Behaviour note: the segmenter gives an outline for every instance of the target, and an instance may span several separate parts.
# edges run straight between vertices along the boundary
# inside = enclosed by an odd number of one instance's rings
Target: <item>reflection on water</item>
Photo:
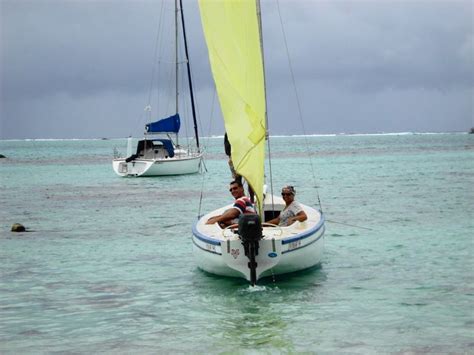
[[[194,285],[202,302],[201,306],[210,309],[217,316],[217,320],[207,326],[211,327],[211,331],[219,335],[223,340],[216,340],[216,345],[224,352],[232,352],[238,349],[245,349],[252,350],[262,346],[266,349],[287,352],[294,352],[297,348],[291,339],[287,335],[294,322],[294,317],[299,316],[301,311],[300,306],[302,302],[315,305],[321,297],[319,293],[323,292],[324,283],[327,278],[327,274],[320,265],[301,272],[279,276],[274,278],[270,277],[259,280],[259,284],[254,287],[250,286],[246,280],[216,276],[199,270],[195,271],[196,280]]]

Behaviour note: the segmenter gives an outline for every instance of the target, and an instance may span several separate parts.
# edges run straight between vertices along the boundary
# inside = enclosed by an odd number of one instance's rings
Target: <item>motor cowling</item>
[[[262,237],[262,228],[260,218],[257,214],[242,214],[239,219],[238,228],[238,232],[243,242],[244,241],[259,241]]]

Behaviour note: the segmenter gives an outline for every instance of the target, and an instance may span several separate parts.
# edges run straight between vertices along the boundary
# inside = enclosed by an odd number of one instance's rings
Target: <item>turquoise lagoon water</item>
[[[326,136],[316,137],[276,137],[272,139],[272,170],[275,189],[290,183],[297,188],[297,200],[316,206],[318,192],[327,218],[326,253],[321,267],[287,277],[264,280],[253,289],[245,281],[211,276],[197,269],[192,255],[191,226],[197,216],[232,200],[227,191],[229,174],[221,139],[205,139],[208,174],[157,178],[119,178],[112,172],[111,161],[114,146],[125,152],[125,140],[0,141],[0,153],[8,157],[0,160],[0,276],[0,353],[299,353],[474,353],[474,134],[437,134],[431,135]],[[16,234],[9,232],[14,222],[23,223],[31,232]]]

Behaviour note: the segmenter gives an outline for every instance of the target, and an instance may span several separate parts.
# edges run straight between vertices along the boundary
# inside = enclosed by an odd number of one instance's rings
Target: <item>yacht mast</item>
[[[178,82],[179,78],[178,77],[179,66],[178,59],[178,8],[177,1],[179,0],[175,0],[175,15],[174,19],[175,29],[175,90],[176,108],[176,112],[178,115],[179,109],[179,102],[178,98],[179,94],[178,89]],[[178,138],[178,133],[176,133],[176,143],[177,147],[179,145]]]
[[[274,203],[273,198],[273,184],[272,171],[270,142],[269,127],[268,123],[267,102],[266,84],[265,67],[265,59],[263,43],[263,33],[261,13],[261,7],[260,0],[256,0],[257,15],[259,27],[260,42],[262,61],[262,65],[264,76],[263,81],[264,79],[264,89],[265,111],[265,116],[266,136],[268,151],[269,172],[270,182],[270,189],[271,193],[272,207]]]
[[[263,43],[263,31],[262,27],[261,10],[260,0],[257,0],[256,3],[257,11],[257,15],[259,27],[259,31],[260,43],[262,60],[262,64],[264,75],[264,86],[265,108],[265,118],[267,131],[266,133],[268,137],[268,124],[267,105],[266,86],[265,67],[265,63]]]
[[[196,114],[194,96],[193,87],[191,75],[191,70],[190,66],[186,34],[184,17],[182,0],[180,0],[181,20],[183,32],[184,43],[185,55],[185,59],[187,66],[188,81],[190,93],[191,105],[193,118],[195,137],[196,141],[196,145],[199,151],[200,146],[199,145],[199,139]]]

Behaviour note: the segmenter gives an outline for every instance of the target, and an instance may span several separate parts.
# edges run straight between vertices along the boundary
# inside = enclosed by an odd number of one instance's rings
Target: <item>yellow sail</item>
[[[201,19],[207,44],[212,71],[218,94],[221,108],[224,118],[227,135],[232,147],[232,160],[237,173],[243,176],[253,189],[256,195],[258,206],[261,211],[263,196],[265,145],[266,124],[265,119],[265,102],[263,60],[261,51],[259,23],[257,15],[257,6],[255,0],[199,0]]]

